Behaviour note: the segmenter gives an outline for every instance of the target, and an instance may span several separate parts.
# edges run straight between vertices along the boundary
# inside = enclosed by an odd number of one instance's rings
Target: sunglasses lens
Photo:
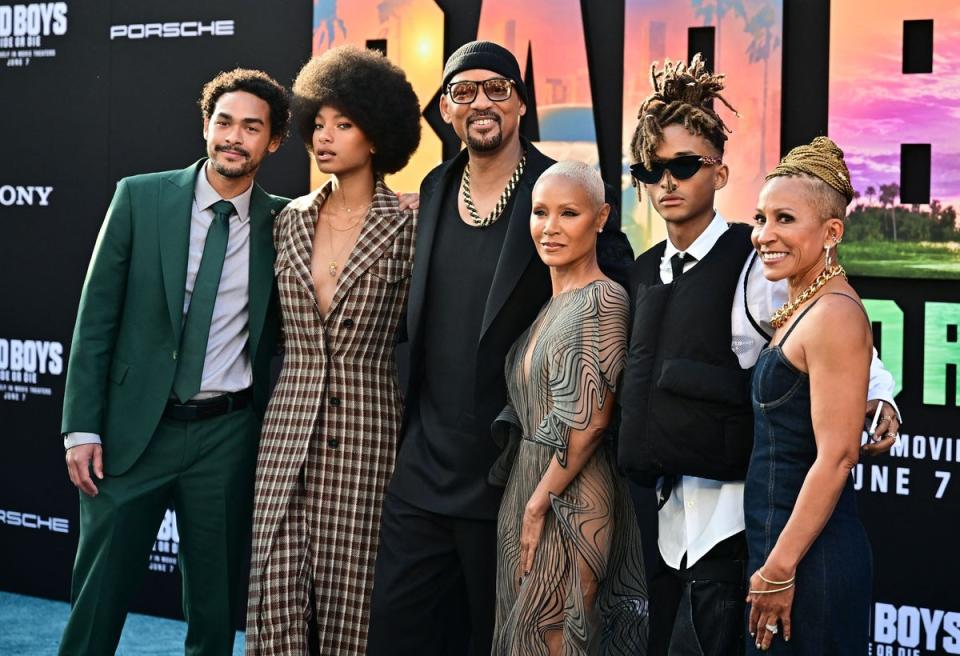
[[[651,162],[651,169],[647,169],[642,163],[637,163],[630,166],[631,173],[635,179],[644,184],[656,184],[662,177],[665,170],[665,165],[661,162]]]
[[[505,79],[490,79],[483,83],[485,93],[491,101],[502,101],[508,99],[511,93],[511,85],[509,81]]]
[[[694,155],[678,157],[668,162],[666,167],[674,178],[681,180],[688,179],[697,173],[702,166],[702,160],[700,156]]]
[[[696,155],[685,155],[666,161],[653,161],[649,170],[640,163],[633,164],[630,168],[633,177],[643,184],[657,184],[662,178],[664,173],[667,169],[675,180],[687,180],[696,174],[704,164],[703,157]]]
[[[461,104],[470,103],[475,99],[477,91],[477,83],[468,81],[456,83],[450,86],[449,92],[452,100],[456,103]]]

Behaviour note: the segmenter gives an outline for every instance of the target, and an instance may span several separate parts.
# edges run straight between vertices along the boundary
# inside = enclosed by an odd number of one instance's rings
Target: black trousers
[[[378,555],[376,564],[368,641],[368,656],[433,656],[490,655],[494,623],[497,549],[496,520],[474,520],[439,515],[413,506],[388,493],[385,498]]]
[[[747,548],[745,534],[741,532],[720,542],[691,567],[687,568],[685,556],[679,570],[671,568],[660,558],[658,571],[650,583],[650,611],[651,615],[650,656],[737,656],[744,653],[744,644]]]

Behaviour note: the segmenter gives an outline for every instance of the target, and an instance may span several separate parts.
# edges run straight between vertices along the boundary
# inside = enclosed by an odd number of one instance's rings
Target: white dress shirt
[[[212,315],[201,382],[201,390],[193,399],[206,398],[227,392],[236,392],[252,385],[252,367],[247,349],[249,333],[249,264],[250,224],[249,209],[253,187],[252,183],[244,193],[227,200],[234,205],[235,211],[230,217],[228,242],[218,291]],[[182,320],[186,319],[208,231],[214,217],[211,206],[222,199],[205,177],[209,162],[198,171],[192,206],[186,279]],[[66,449],[83,444],[101,444],[101,437],[96,433],[74,432],[65,436],[64,443]]]
[[[725,482],[682,475],[677,480],[668,499],[658,514],[658,546],[665,563],[673,569],[679,569],[683,556],[687,556],[686,566],[690,567],[721,541],[745,530],[743,503],[744,482]],[[788,300],[787,279],[771,282],[762,274],[762,265],[751,250],[741,272],[735,292],[731,313],[732,349],[744,370],[752,367],[775,331],[768,321],[775,311]],[[729,226],[719,213],[715,213],[713,220],[686,251],[679,251],[668,239],[659,270],[661,281],[668,285],[673,279],[670,259],[675,253],[685,252],[697,259],[685,262],[684,272],[688,271],[707,255]],[[874,350],[868,398],[880,398],[896,407],[892,400],[894,385],[893,378],[883,367]],[[744,279],[748,287],[744,298]],[[763,332],[755,328],[750,316]]]

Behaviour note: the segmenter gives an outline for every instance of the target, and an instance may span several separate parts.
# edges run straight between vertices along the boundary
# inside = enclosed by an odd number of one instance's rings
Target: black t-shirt
[[[424,334],[424,376],[421,382],[420,410],[426,434],[439,436],[449,430],[472,432],[490,428],[476,426],[473,412],[475,388],[475,359],[485,306],[505,238],[510,206],[505,209],[501,220],[482,228],[466,224],[459,216],[457,205],[457,188],[445,192],[433,248],[426,291]]]
[[[419,401],[408,418],[403,448],[416,451],[404,459],[408,470],[395,477],[392,490],[408,502],[439,514],[494,519],[502,490],[487,484],[487,471],[498,454],[491,436],[489,422],[478,421],[475,414],[477,349],[486,303],[506,236],[514,202],[513,196],[496,222],[483,228],[466,224],[460,217],[458,207],[459,184],[452,184],[444,192],[431,253],[423,316],[423,365],[412,384],[419,387]]]

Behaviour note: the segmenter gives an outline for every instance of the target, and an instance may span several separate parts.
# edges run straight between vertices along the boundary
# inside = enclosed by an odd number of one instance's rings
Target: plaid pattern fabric
[[[247,630],[247,654],[305,654],[312,587],[320,654],[364,654],[383,496],[394,466],[402,408],[394,355],[396,333],[406,299],[413,258],[415,221],[414,212],[400,212],[395,195],[379,180],[373,202],[355,247],[344,267],[327,316],[323,318],[316,303],[310,267],[314,231],[320,207],[330,192],[330,184],[292,202],[277,219],[273,235],[278,255],[275,266],[281,302],[285,350],[284,365],[265,417],[258,458]]]

